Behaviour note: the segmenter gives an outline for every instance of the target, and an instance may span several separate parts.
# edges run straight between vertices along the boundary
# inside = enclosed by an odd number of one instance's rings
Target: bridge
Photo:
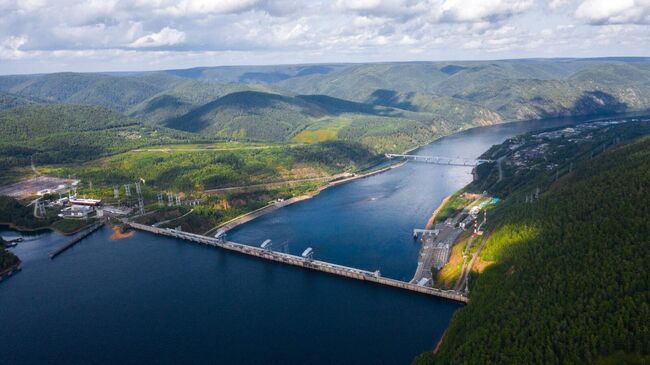
[[[227,241],[222,238],[215,238],[167,228],[161,228],[130,222],[124,222],[131,228],[156,234],[176,238],[220,248],[268,260],[345,277],[385,285],[452,300],[468,304],[469,298],[465,295],[456,291],[442,290],[434,288],[382,277],[378,271],[373,272],[331,263],[315,260],[309,254],[305,257],[269,250],[266,244],[264,248]]]
[[[482,159],[474,159],[455,157],[457,158],[440,156],[418,155],[396,154],[386,154],[385,156],[390,159],[396,158],[400,158],[417,162],[421,162],[441,165],[462,166],[476,166],[482,163],[494,162],[492,160]]]

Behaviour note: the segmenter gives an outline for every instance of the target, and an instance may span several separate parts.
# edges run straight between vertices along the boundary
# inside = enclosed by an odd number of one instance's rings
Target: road
[[[156,223],[151,226],[156,227],[158,227],[164,224],[166,224],[170,222],[175,220],[180,219],[192,213],[193,213],[194,209],[192,208],[191,210],[184,214],[178,217],[171,219],[159,222]]]
[[[264,190],[270,188],[286,186],[300,183],[311,182],[317,182],[330,181],[349,177],[354,175],[347,173],[339,174],[328,176],[313,178],[299,179],[268,183],[221,188],[205,190],[205,193],[212,194],[218,194],[238,192],[249,191]]]
[[[505,158],[505,156],[503,156],[497,159],[498,174],[499,174],[498,182],[501,182],[503,178],[503,173],[502,162]]]
[[[212,148],[207,147],[201,148],[145,148],[135,149],[131,152],[202,152],[217,151],[215,152],[246,150],[257,150],[273,148],[279,146],[269,145],[265,145],[263,146],[234,147]],[[296,146],[294,143],[288,146],[291,147]]]

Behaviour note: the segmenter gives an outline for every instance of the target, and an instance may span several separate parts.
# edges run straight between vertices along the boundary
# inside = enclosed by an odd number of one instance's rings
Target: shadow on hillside
[[[379,105],[388,106],[406,110],[417,111],[415,106],[410,102],[404,101],[400,101],[400,98],[397,92],[393,90],[381,89],[377,89],[369,96],[368,102],[372,104]]]
[[[583,93],[574,104],[572,111],[572,113],[577,115],[582,114],[608,114],[624,112],[628,110],[628,105],[625,103],[620,101],[614,96],[608,93],[601,91],[589,91]]]

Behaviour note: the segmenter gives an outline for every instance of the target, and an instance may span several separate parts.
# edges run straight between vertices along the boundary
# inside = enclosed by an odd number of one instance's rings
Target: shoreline
[[[444,198],[438,206],[434,211],[427,222],[425,229],[432,229],[434,225],[435,221],[435,219],[442,208],[446,205],[449,200],[456,192],[455,192],[451,194],[450,194]]]
[[[377,170],[341,179],[336,179],[332,180],[312,193],[298,196],[290,198],[281,202],[266,205],[250,212],[246,213],[220,224],[205,232],[204,235],[208,235],[212,232],[220,230],[227,232],[239,226],[249,222],[255,219],[273,212],[284,207],[310,199],[316,196],[321,192],[327,189],[361,179],[380,174],[387,171],[400,167],[406,162],[404,161],[387,166]]]
[[[65,236],[70,236],[80,232],[85,229],[91,225],[87,225],[80,227],[80,228],[70,232],[65,232],[54,228],[50,226],[47,226],[35,228],[30,228],[19,226],[9,222],[0,222],[0,226],[4,226],[10,229],[18,232],[22,232],[35,233],[41,231],[57,232]]]
[[[17,264],[1,272],[0,273],[0,282],[4,281],[22,270],[20,260]]]

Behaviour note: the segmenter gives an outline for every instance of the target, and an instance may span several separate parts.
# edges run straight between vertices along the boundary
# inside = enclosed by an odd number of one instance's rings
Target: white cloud
[[[21,59],[25,54],[25,52],[19,49],[28,42],[28,38],[25,36],[10,36],[1,43],[0,44],[0,59],[15,59],[13,60]]]
[[[453,0],[113,0],[0,0],[0,74],[19,71],[78,70],[128,68],[180,67],[232,63],[271,63],[459,59],[596,55],[650,55],[650,32],[647,28],[650,0]]]
[[[453,22],[476,22],[483,21],[487,19],[497,20],[511,16],[515,14],[521,13],[531,8],[533,4],[533,0],[446,0],[441,5],[441,11],[440,16],[442,20]]]
[[[216,14],[221,14],[236,13],[250,9],[259,4],[260,0],[183,0],[177,3],[173,3],[168,6],[164,6],[160,8],[161,13],[177,16],[190,16]],[[158,5],[161,1],[154,1]]]
[[[650,0],[584,0],[578,7],[576,11],[576,16],[587,21],[588,23],[596,25],[609,24],[650,24]]]
[[[186,38],[185,33],[169,27],[165,27],[158,32],[149,34],[139,38],[129,45],[134,48],[151,47],[156,47],[176,45],[184,42]]]

